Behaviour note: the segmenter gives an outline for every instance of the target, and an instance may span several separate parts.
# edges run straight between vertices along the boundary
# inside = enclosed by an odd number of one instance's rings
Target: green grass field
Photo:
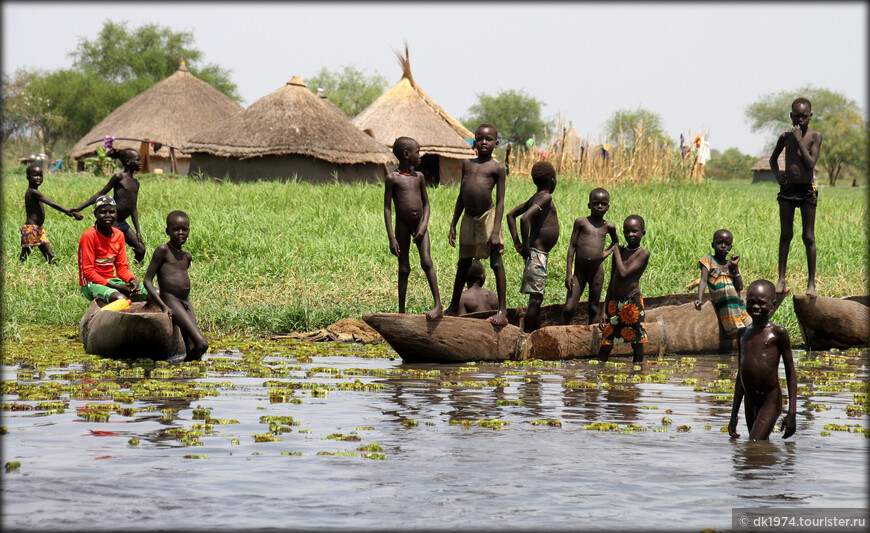
[[[186,248],[193,254],[191,300],[205,331],[241,330],[260,333],[314,330],[345,317],[358,317],[365,312],[396,312],[397,261],[390,253],[383,223],[383,185],[281,183],[270,181],[240,184],[223,183],[172,176],[143,175],[139,202],[140,220],[147,249],[146,264],[130,266],[141,281],[154,247],[165,242],[165,215],[177,208],[191,215],[191,234]],[[709,250],[714,230],[725,227],[735,234],[734,252],[739,254],[745,281],[764,277],[775,282],[779,229],[776,185],[709,181],[699,184],[666,184],[610,186],[611,207],[607,217],[620,227],[625,217],[635,212],[645,218],[647,233],[642,245],[652,252],[649,266],[640,283],[646,296],[677,292],[699,275],[697,260]],[[59,261],[49,267],[37,250],[24,265],[18,263],[20,228],[24,220],[23,195],[27,186],[23,167],[6,167],[2,175],[3,312],[4,330],[20,324],[76,324],[88,306],[77,286],[76,250],[79,234],[94,221],[92,208],[84,210],[85,219],[79,222],[47,207],[45,226]],[[867,292],[867,191],[840,187],[821,190],[816,226],[818,250],[818,288],[821,295],[838,296]],[[588,193],[596,184],[562,178],[554,194],[561,225],[560,241],[552,252],[545,304],[563,302],[566,251],[574,218],[588,215]],[[444,305],[449,303],[458,251],[448,245],[446,236],[459,187],[430,189],[432,253]],[[67,208],[86,199],[106,183],[106,178],[76,173],[47,174],[40,191]],[[507,245],[504,259],[508,281],[507,306],[525,306],[528,298],[520,293],[523,260],[511,247],[507,226],[502,224]],[[414,251],[408,293],[408,312],[419,313],[431,308],[432,299]],[[787,279],[794,291],[806,287],[806,261],[798,215]],[[508,178],[505,213],[535,192],[529,178]],[[798,336],[797,323],[788,298],[773,318]],[[488,267],[487,288],[494,289],[494,279]]]

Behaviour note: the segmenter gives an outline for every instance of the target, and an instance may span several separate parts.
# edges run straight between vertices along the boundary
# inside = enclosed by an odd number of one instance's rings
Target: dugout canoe
[[[804,294],[794,294],[793,299],[794,310],[797,317],[804,341],[810,350],[823,350],[833,348],[870,347],[870,295],[866,294],[836,298],[820,296],[811,298]]]
[[[575,316],[572,325],[545,325],[559,322],[562,304],[542,307],[542,327],[527,335],[518,326],[525,309],[508,309],[509,325],[495,326],[483,319],[493,312],[476,313],[460,317],[446,317],[428,322],[424,315],[383,313],[362,315],[363,321],[375,328],[406,363],[463,363],[475,361],[494,361],[534,359],[553,360],[595,357],[600,345],[600,331],[597,325],[585,325],[585,311]],[[718,318],[711,302],[707,298],[700,310],[694,307],[695,294],[674,294],[645,299],[645,320],[648,342],[644,344],[644,355],[683,354],[714,354],[736,352],[736,340],[725,337],[719,325]],[[614,347],[611,356],[627,356],[632,354],[630,345],[621,344]],[[784,294],[778,295],[775,304],[777,308],[784,298]]]
[[[155,360],[179,361],[184,359],[186,351],[179,327],[173,325],[171,319],[155,305],[149,302],[133,302],[128,309],[121,311],[102,310],[100,305],[94,299],[79,323],[79,336],[87,353],[109,358],[122,359],[149,358]]]

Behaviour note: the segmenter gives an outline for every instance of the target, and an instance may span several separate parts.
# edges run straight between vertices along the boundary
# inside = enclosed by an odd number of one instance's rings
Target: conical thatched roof
[[[573,127],[573,122],[569,122],[569,128],[566,132],[564,138],[564,153],[568,154],[570,157],[579,158],[582,149],[583,137],[579,134],[576,131]]]
[[[750,170],[755,171],[767,171],[771,170],[769,160],[772,153],[760,159],[752,166]],[[778,165],[781,171],[785,171],[785,150],[783,150],[777,159]]]
[[[334,105],[327,104],[307,89],[300,76],[294,76],[287,84],[270,94],[260,99],[239,114],[207,130],[196,133],[184,146],[184,150],[190,153],[199,152],[221,157],[229,157],[243,159],[262,156],[295,154],[313,157],[339,164],[373,163],[378,164],[397,164],[394,155],[382,145],[355,127],[345,115]]]
[[[378,141],[391,147],[397,137],[406,136],[414,138],[420,146],[422,154],[430,153],[455,158],[475,157],[476,153],[465,139],[474,137],[472,133],[449,115],[428,96],[415,82],[411,74],[407,45],[404,58],[397,52],[398,58],[403,70],[403,75],[400,81],[384,93],[351,121],[361,130],[370,129]]]
[[[106,136],[148,139],[175,146],[180,147],[195,133],[211,127],[243,110],[242,106],[207,83],[193,76],[182,61],[177,71],[117,108],[100,122],[70,149],[70,157],[78,158],[94,153],[97,147],[101,147],[103,143],[87,144],[92,141],[99,140]],[[117,149],[132,148],[139,149],[140,142],[116,140],[112,145]],[[168,151],[164,148],[161,154],[168,157]]]

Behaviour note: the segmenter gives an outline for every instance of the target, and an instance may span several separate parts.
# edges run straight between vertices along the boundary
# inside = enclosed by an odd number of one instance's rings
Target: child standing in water
[[[496,126],[484,122],[476,129],[474,145],[478,152],[478,157],[463,162],[460,190],[456,203],[448,238],[450,246],[455,247],[456,225],[462,215],[462,220],[459,238],[459,258],[450,305],[444,314],[450,316],[458,316],[461,295],[472,259],[488,258],[496,277],[496,289],[498,301],[498,312],[487,319],[495,325],[504,325],[508,323],[506,305],[506,278],[501,256],[504,250],[504,242],[501,231],[501,221],[504,214],[505,168],[492,157],[492,152],[498,144]],[[492,189],[496,189],[496,202],[492,200]]]
[[[142,240],[137,208],[139,187],[139,182],[134,176],[134,172],[141,170],[142,165],[140,153],[134,149],[125,149],[118,151],[112,151],[110,156],[120,160],[124,168],[123,172],[115,173],[106,185],[89,199],[72,210],[76,212],[94,203],[98,197],[108,194],[109,190],[113,190],[113,196],[117,205],[117,220],[114,226],[123,233],[125,242],[134,249],[134,260],[138,263],[144,259],[146,249]],[[129,216],[135,228],[135,233],[126,220]]]
[[[40,166],[35,164],[27,167],[26,172],[28,187],[24,196],[24,203],[26,215],[25,225],[21,228],[21,251],[19,259],[23,264],[31,252],[32,247],[37,246],[50,265],[55,257],[43,226],[45,218],[44,204],[75,218],[80,221],[83,216],[52,201],[37,189],[43,183],[43,171]]]
[[[747,309],[752,321],[751,325],[741,329],[738,341],[738,374],[736,380],[731,417],[727,428],[730,438],[738,438],[737,419],[741,402],[745,400],[745,415],[750,440],[767,440],[782,412],[783,397],[778,374],[780,359],[784,363],[788,394],[788,412],[781,425],[784,439],[792,436],[796,430],[796,373],[789,335],[785,328],[768,322],[773,311],[776,290],[773,283],[767,280],[757,280],[751,283],[747,291]]]
[[[714,234],[712,244],[714,255],[708,254],[699,260],[700,270],[700,280],[698,288],[698,298],[694,303],[695,309],[700,309],[703,303],[703,296],[705,287],[709,288],[712,302],[719,318],[719,322],[727,339],[736,337],[738,329],[750,324],[751,320],[745,309],[745,305],[739,294],[743,287],[742,277],[738,267],[739,256],[732,254],[730,260],[726,258],[732,248],[733,238],[731,232],[725,229],[719,229]]]
[[[637,215],[631,215],[624,220],[623,231],[626,242],[624,247],[614,243],[613,264],[605,302],[605,315],[600,322],[600,327],[604,331],[598,356],[598,361],[607,361],[614,344],[626,342],[631,343],[633,354],[633,362],[637,364],[643,361],[643,343],[647,343],[644,303],[639,287],[639,280],[649,261],[650,251],[640,247],[641,238],[645,235],[645,223],[643,218]]]
[[[786,285],[786,268],[790,244],[793,237],[793,222],[795,209],[800,209],[803,230],[802,237],[806,250],[808,269],[808,281],[806,294],[811,297],[817,297],[815,285],[816,261],[816,246],[814,232],[814,227],[818,194],[814,173],[815,166],[819,156],[822,142],[822,133],[815,131],[810,131],[808,125],[813,114],[810,101],[805,98],[798,98],[793,101],[790,115],[793,125],[792,130],[784,132],[778,139],[769,161],[771,170],[780,184],[780,191],[777,198],[779,204],[781,233],[779,242],[778,279],[775,290],[779,293],[788,292]],[[778,164],[778,156],[785,149],[786,172],[781,173]]]
[[[557,178],[555,170],[549,162],[542,161],[534,164],[531,171],[531,176],[537,188],[536,194],[510,211],[507,216],[508,227],[516,250],[525,259],[525,267],[522,280],[521,292],[529,295],[529,302],[525,314],[524,331],[528,333],[540,327],[539,311],[543,301],[547,276],[548,253],[557,242],[559,234],[559,226],[556,207],[552,200],[552,194],[556,186]],[[521,239],[517,232],[516,218],[521,215]]]
[[[176,210],[168,214],[166,221],[166,232],[169,237],[168,242],[155,248],[143,281],[149,299],[158,305],[169,315],[175,325],[179,327],[186,346],[186,360],[200,359],[208,348],[208,342],[198,327],[194,311],[189,299],[191,284],[188,272],[192,259],[191,254],[182,249],[189,235],[190,229],[189,217],[185,212]],[[158,284],[157,290],[152,282],[156,275]]]
[[[603,260],[612,252],[614,244],[618,244],[618,237],[616,227],[612,222],[603,219],[609,208],[609,192],[602,188],[596,188],[590,192],[588,207],[591,211],[589,217],[579,217],[575,220],[568,250],[565,284],[568,291],[561,319],[561,325],[569,325],[585,287],[588,283],[588,325],[600,322],[599,302],[604,280]],[[608,234],[611,238],[611,246],[605,250],[605,239]]]
[[[384,208],[384,217],[391,253],[399,258],[398,285],[399,313],[405,313],[406,293],[410,273],[409,250],[411,239],[417,246],[422,268],[427,277],[428,283],[434,298],[435,307],[425,314],[427,319],[433,320],[442,316],[442,307],[436,275],[430,253],[430,242],[428,228],[430,210],[425,177],[414,169],[421,161],[419,144],[411,137],[399,137],[394,142],[393,151],[399,162],[399,167],[387,175],[385,181]],[[394,234],[392,226],[392,212],[391,207],[394,202],[396,210],[396,228]]]

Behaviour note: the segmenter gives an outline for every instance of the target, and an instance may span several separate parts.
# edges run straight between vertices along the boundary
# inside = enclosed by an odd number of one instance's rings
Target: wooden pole
[[[139,150],[142,162],[142,168],[140,172],[145,173],[151,173],[150,162],[150,142],[146,141],[140,142],[140,150]]]
[[[172,147],[169,148],[170,152],[170,156],[172,172],[175,174],[178,174],[178,170],[175,149]]]

